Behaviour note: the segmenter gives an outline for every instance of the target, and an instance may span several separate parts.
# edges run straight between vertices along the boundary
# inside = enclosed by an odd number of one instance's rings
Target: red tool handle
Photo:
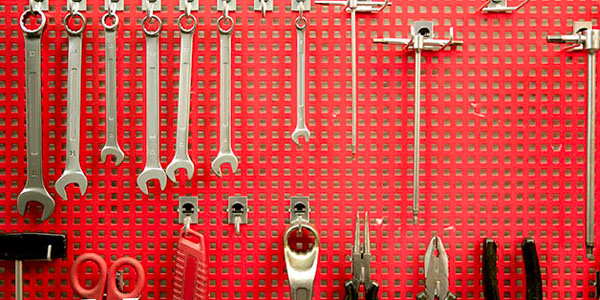
[[[106,285],[107,275],[107,265],[105,261],[102,257],[97,254],[93,253],[85,253],[77,258],[74,263],[71,269],[70,276],[71,285],[74,290],[78,294],[83,298],[94,299],[103,299],[104,289]],[[89,289],[85,289],[81,284],[79,280],[79,269],[82,264],[88,261],[94,262],[99,267],[100,277],[97,284],[93,288]]]
[[[141,263],[137,260],[131,257],[122,257],[115,262],[110,268],[108,272],[107,300],[120,300],[126,298],[138,298],[141,294],[143,288],[145,284],[145,272],[143,267]],[[125,265],[131,266],[136,270],[137,276],[135,287],[131,292],[127,293],[122,293],[118,288],[116,284],[116,275],[118,270]]]

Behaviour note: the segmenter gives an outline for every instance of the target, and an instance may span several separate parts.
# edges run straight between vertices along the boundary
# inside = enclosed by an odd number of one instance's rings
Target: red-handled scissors
[[[71,269],[70,276],[71,284],[76,293],[85,299],[103,300],[106,289],[106,300],[120,300],[128,298],[136,298],[140,297],[143,288],[145,284],[145,272],[143,267],[140,262],[133,258],[129,257],[124,257],[120,258],[107,270],[107,264],[103,258],[99,255],[94,253],[85,253],[76,259]],[[89,261],[94,263],[99,267],[100,275],[97,285],[90,289],[87,289],[82,286],[79,279],[79,270],[83,263]],[[117,286],[117,273],[120,268],[127,265],[133,267],[138,275],[134,289],[128,293],[121,292]]]

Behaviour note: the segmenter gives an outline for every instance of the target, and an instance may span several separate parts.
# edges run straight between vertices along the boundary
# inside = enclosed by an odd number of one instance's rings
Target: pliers
[[[343,300],[358,300],[358,292],[360,285],[363,285],[366,293],[365,300],[379,300],[378,296],[379,284],[370,278],[370,265],[371,261],[370,242],[369,221],[367,212],[365,212],[364,245],[360,243],[360,219],[357,211],[356,220],[353,252],[351,257],[353,278],[345,283],[346,294]]]
[[[442,242],[440,238],[435,235],[431,240],[426,253],[424,262],[425,270],[425,290],[416,295],[418,300],[433,300],[437,299],[442,300],[455,300],[456,296],[451,292],[449,291],[448,266],[448,257],[446,253]]]

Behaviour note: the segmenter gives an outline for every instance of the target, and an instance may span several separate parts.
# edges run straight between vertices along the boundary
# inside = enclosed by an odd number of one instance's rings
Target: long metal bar
[[[351,14],[351,56],[352,64],[351,71],[352,81],[351,83],[352,93],[352,154],[355,155],[357,146],[357,61],[356,38],[356,0],[350,0]]]
[[[415,74],[414,117],[414,135],[413,182],[413,219],[414,223],[418,222],[419,206],[419,190],[420,160],[420,121],[421,93],[420,89],[421,83],[420,77],[421,73],[421,49],[416,48],[415,51]],[[422,39],[422,35],[417,35],[415,39]]]
[[[24,263],[20,260],[16,260],[15,263],[15,296],[16,300],[23,300],[23,267],[22,263]]]
[[[596,51],[588,51],[587,63],[588,69],[588,73],[587,77],[588,81],[587,94],[588,98],[587,105],[587,148],[586,159],[587,163],[586,182],[586,203],[587,207],[586,212],[586,216],[587,220],[586,225],[586,250],[588,255],[592,254],[594,247],[594,237],[595,233],[594,229],[595,205],[595,149],[596,95]]]

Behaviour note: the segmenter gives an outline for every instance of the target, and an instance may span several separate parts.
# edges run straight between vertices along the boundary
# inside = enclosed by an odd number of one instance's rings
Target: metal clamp
[[[152,12],[161,11],[161,0],[141,0],[142,2],[142,11],[146,11],[150,13]]]
[[[105,4],[104,4],[106,12],[107,11],[109,11],[109,8],[112,7],[115,9],[110,11],[123,11],[124,9],[124,1],[126,0],[105,0]]]
[[[464,44],[463,42],[454,40],[454,33],[453,28],[450,28],[450,35],[449,39],[436,39],[434,34],[433,21],[417,21],[411,28],[411,34],[410,38],[377,38],[372,41],[378,43],[404,45],[404,50],[411,50],[415,52],[415,81],[414,85],[415,89],[414,128],[413,189],[413,219],[416,224],[418,222],[419,202],[419,186],[420,160],[419,156],[420,146],[420,107],[421,95],[420,91],[421,63],[421,54],[422,50],[439,51],[443,50],[451,46]]]
[[[184,11],[188,13],[192,11],[198,11],[199,9],[199,1],[197,0],[180,0],[179,3],[179,9],[180,11]]]
[[[273,11],[273,1],[275,0],[254,0],[254,11],[260,11],[262,15],[262,17],[265,17],[267,11]]]
[[[180,197],[179,199],[178,214],[179,212],[178,223],[184,225],[186,218],[189,218],[190,224],[198,224],[198,197],[187,196],[185,197]]]
[[[227,210],[228,214],[228,224],[233,224],[235,227],[235,233],[238,237],[240,234],[240,224],[248,224],[248,214],[249,210],[247,204],[247,197],[243,196],[234,196],[228,198],[228,206]]]
[[[485,13],[511,13],[522,8],[526,4],[531,0],[525,0],[518,5],[512,7],[508,6],[507,0],[488,0],[477,10]]]
[[[75,15],[77,12],[86,11],[87,3],[87,1],[85,0],[67,0],[67,10]]]
[[[49,9],[49,0],[29,0],[29,10],[32,11],[48,11]]]

